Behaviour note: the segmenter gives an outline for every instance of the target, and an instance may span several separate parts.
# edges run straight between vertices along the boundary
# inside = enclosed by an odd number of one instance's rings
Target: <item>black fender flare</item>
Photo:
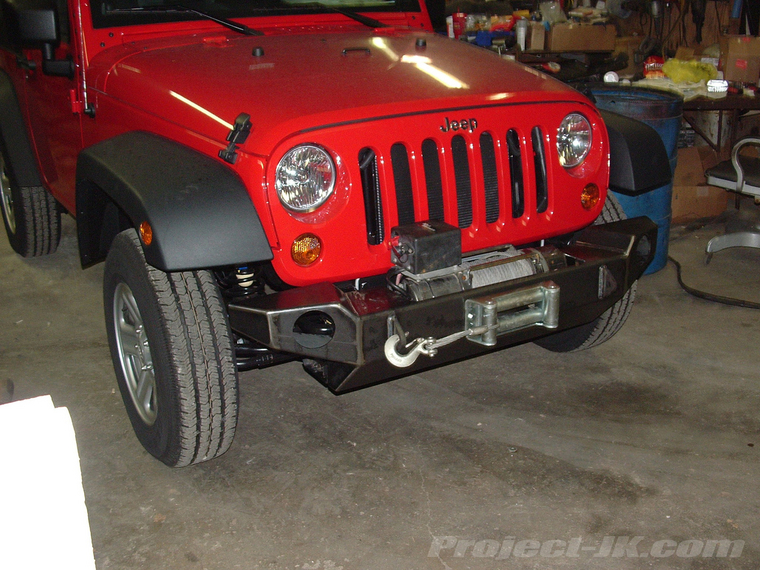
[[[635,196],[669,184],[673,178],[668,155],[661,138],[655,129],[640,121],[612,112],[599,110],[606,126],[610,143],[610,188],[624,194]]]
[[[164,271],[194,270],[229,265],[240,265],[272,259],[273,255],[261,222],[243,182],[233,170],[208,156],[174,141],[146,132],[135,131],[122,134],[89,147],[80,153],[77,164],[77,227],[82,265],[86,266],[103,259],[110,246],[108,220],[114,204],[130,219],[130,225],[137,228],[144,222],[149,222],[153,232],[152,244],[143,247],[148,264]]]
[[[35,156],[13,83],[7,73],[0,69],[0,136],[5,147],[12,172],[18,184],[23,187],[38,187],[43,185]]]

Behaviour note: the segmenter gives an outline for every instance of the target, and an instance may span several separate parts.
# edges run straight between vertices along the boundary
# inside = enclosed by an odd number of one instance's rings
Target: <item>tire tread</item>
[[[593,322],[554,334],[535,341],[539,346],[555,352],[570,352],[589,349],[597,346],[612,338],[622,327],[628,318],[635,300],[637,287],[637,282],[634,282],[624,296]],[[617,199],[609,193],[603,209],[593,225],[604,224],[626,219],[626,215]]]
[[[17,224],[15,238],[11,240],[17,253],[24,257],[36,257],[55,253],[60,242],[61,231],[60,224],[60,215],[57,202],[44,187],[19,187],[17,195],[20,199],[16,207]]]
[[[223,302],[213,275],[205,270],[166,273],[145,263],[141,245],[135,231],[129,230],[117,236],[113,247],[123,247],[122,239],[128,240],[128,247],[138,252],[145,266],[151,289],[154,293],[164,337],[167,341],[166,351],[172,372],[178,422],[176,441],[166,449],[165,456],[157,457],[170,466],[180,467],[202,462],[221,455],[228,450],[234,437],[238,412],[238,390],[231,336]]]

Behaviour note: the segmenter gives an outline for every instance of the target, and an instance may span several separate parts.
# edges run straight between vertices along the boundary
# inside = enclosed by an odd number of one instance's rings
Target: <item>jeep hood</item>
[[[562,100],[586,101],[582,95],[539,72],[505,60],[483,49],[424,32],[390,29],[338,34],[281,35],[256,37],[223,34],[134,42],[102,52],[92,64],[88,77],[94,81],[97,91],[223,144],[239,113],[250,114],[253,129],[244,150],[267,156],[276,144],[290,135],[332,124],[360,121],[364,119],[497,104]]]

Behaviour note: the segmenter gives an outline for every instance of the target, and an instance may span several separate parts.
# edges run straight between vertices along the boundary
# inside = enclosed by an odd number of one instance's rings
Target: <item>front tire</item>
[[[222,298],[212,273],[207,271],[162,272],[146,263],[141,245],[135,230],[126,230],[115,238],[105,264],[104,301],[108,338],[118,383],[127,412],[138,439],[149,453],[169,466],[182,467],[215,458],[227,451],[234,437],[238,412],[238,382],[231,335]]]
[[[7,235],[12,248],[22,257],[34,257],[54,253],[59,245],[61,233],[60,224],[60,212],[56,201],[43,187],[19,187],[13,172],[12,166],[7,159],[6,153],[0,148],[0,206]]]
[[[599,317],[590,323],[573,328],[536,340],[535,343],[544,348],[556,352],[569,352],[588,349],[599,345],[610,339],[620,330],[630,314],[636,296],[637,282],[634,282],[631,287],[621,299]],[[626,219],[626,215],[614,195],[609,193],[601,213],[593,225],[597,225]]]

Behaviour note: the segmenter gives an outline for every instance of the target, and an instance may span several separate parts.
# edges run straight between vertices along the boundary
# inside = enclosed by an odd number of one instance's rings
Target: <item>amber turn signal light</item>
[[[591,210],[599,203],[600,197],[600,192],[598,186],[592,183],[586,186],[583,190],[581,194],[581,203],[583,208],[587,210]]]
[[[139,227],[139,234],[141,240],[145,246],[150,246],[153,240],[153,231],[151,225],[147,221],[143,221]]]
[[[292,258],[298,265],[307,266],[315,263],[321,254],[322,245],[320,240],[315,234],[307,233],[299,236],[295,239],[291,247],[291,254]]]

